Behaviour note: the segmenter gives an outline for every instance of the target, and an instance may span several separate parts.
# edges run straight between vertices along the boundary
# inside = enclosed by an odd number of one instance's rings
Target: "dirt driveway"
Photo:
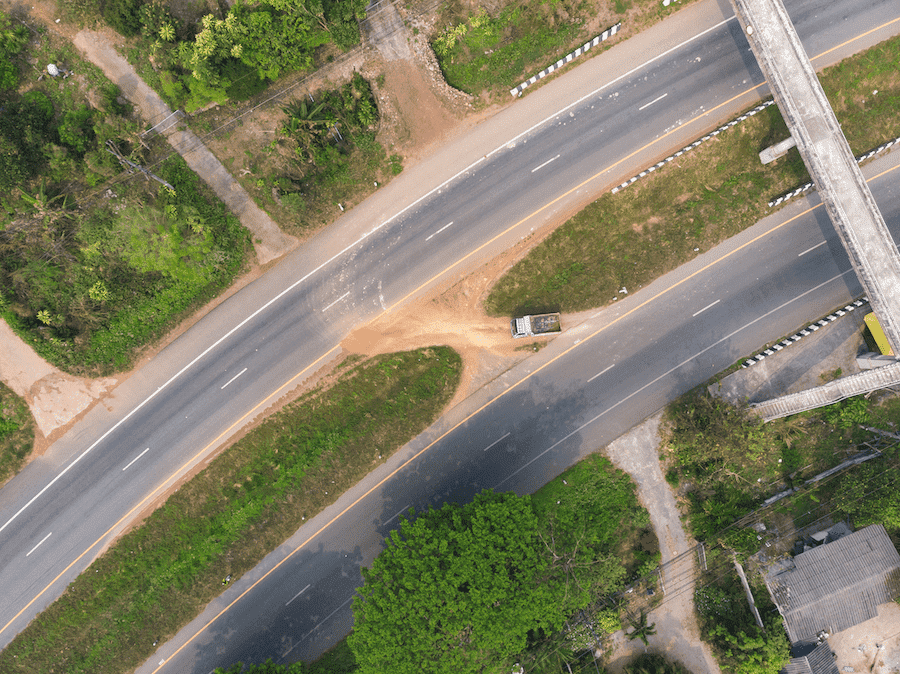
[[[630,474],[637,485],[639,500],[648,511],[660,544],[665,592],[663,602],[649,614],[648,623],[656,623],[656,633],[648,638],[649,648],[638,640],[629,641],[623,632],[614,634],[614,649],[609,668],[615,674],[619,674],[632,659],[645,650],[663,653],[668,657],[681,663],[693,674],[720,674],[720,670],[707,644],[701,640],[693,604],[694,581],[696,557],[691,553],[696,543],[688,537],[682,526],[674,495],[663,475],[659,461],[659,428],[663,413],[659,412],[610,444],[606,451],[613,464]]]

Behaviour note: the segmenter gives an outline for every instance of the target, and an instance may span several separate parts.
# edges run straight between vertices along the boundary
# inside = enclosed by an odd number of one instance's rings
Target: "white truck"
[[[560,313],[547,313],[549,314],[531,315],[526,315],[522,317],[513,318],[511,322],[511,333],[514,338],[529,337],[558,332],[561,332]]]

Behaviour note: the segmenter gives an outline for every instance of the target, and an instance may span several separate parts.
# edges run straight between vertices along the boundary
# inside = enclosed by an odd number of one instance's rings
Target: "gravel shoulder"
[[[629,641],[622,630],[613,636],[613,652],[609,668],[615,674],[619,674],[630,661],[645,650],[663,653],[682,664],[693,674],[720,674],[720,670],[707,644],[701,640],[693,604],[693,598],[696,557],[693,552],[696,542],[689,537],[682,526],[674,494],[664,478],[659,460],[660,428],[663,412],[659,412],[610,444],[606,451],[613,464],[631,475],[637,486],[639,500],[648,511],[659,542],[665,590],[663,602],[649,614],[648,623],[656,623],[656,633],[648,638],[649,646],[645,647],[640,640]]]

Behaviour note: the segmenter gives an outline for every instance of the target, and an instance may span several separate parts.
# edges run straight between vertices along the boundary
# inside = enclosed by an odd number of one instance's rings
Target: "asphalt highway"
[[[358,568],[371,564],[400,513],[436,507],[447,501],[466,502],[483,487],[529,494],[580,458],[602,447],[674,399],[772,340],[789,333],[863,294],[846,254],[816,195],[786,208],[617,305],[599,312],[447,415],[383,468],[379,483],[353,492],[304,527],[249,575],[221,596],[139,670],[139,674],[173,671],[199,674],[240,661],[261,662],[270,657],[281,662],[312,660],[351,630],[352,598],[362,579]],[[866,168],[871,188],[895,239],[900,235],[900,156],[894,155]]]
[[[597,84],[596,92],[572,103],[562,114],[497,147],[470,168],[399,215],[387,211],[383,220],[353,230],[336,228],[219,307],[143,371],[118,388],[108,410],[98,409],[0,492],[0,645],[4,645],[65,588],[117,532],[188,468],[197,463],[236,428],[262,411],[272,397],[301,381],[335,353],[337,344],[352,328],[425,287],[455,263],[521,236],[529,214],[543,211],[590,178],[603,185],[627,178],[635,163],[678,148],[679,126],[720,105],[722,116],[734,105],[759,97],[760,76],[734,19],[725,19],[683,37],[676,48],[649,56],[620,78]],[[563,439],[596,411],[587,404],[611,386],[630,386],[659,377],[721,330],[725,299],[701,314],[700,326],[657,306],[657,313],[617,339],[606,340],[597,372],[613,363],[614,368],[590,382],[536,375],[528,386],[509,395],[519,408],[542,415],[496,416],[492,405],[482,413],[487,423],[477,440],[455,441],[448,452],[459,464],[435,469],[426,488],[408,473],[364,520],[338,522],[332,528],[379,540],[390,517],[406,505],[464,496],[480,485],[530,490],[577,458],[579,433]],[[272,618],[287,623],[290,643],[309,625],[336,611],[332,626],[346,625],[347,599],[358,581],[358,568],[374,550],[361,542],[358,553],[322,547],[319,558],[308,552],[309,588],[290,605],[305,616]],[[788,6],[812,56],[897,18],[897,4],[886,0],[841,4],[801,1]],[[256,637],[257,650],[238,638],[211,642],[193,666],[204,672],[234,656],[249,659],[275,642]],[[664,404],[665,387],[658,383],[643,388],[614,410],[652,411]],[[777,324],[750,302],[739,314],[739,324],[755,320],[761,336]],[[712,349],[673,373],[685,381],[697,381]],[[727,339],[735,358],[774,335]],[[287,657],[307,657],[328,640],[305,640],[320,646],[287,645]],[[501,470],[551,448],[534,466],[513,474]],[[602,425],[614,432],[628,429],[627,418],[609,412]],[[742,286],[729,267],[715,282],[730,289]],[[486,453],[479,444],[496,440],[496,430],[505,427],[510,434]],[[781,289],[747,288],[746,295],[779,296]],[[851,287],[856,282],[845,274],[831,283]],[[210,650],[227,658],[210,666]],[[572,373],[584,374],[590,367],[572,363]],[[758,275],[763,267],[757,258],[749,267]],[[725,117],[705,115],[708,126]],[[648,347],[658,342],[667,348],[654,352]],[[264,619],[256,629],[270,634]],[[645,149],[653,137],[664,140]]]

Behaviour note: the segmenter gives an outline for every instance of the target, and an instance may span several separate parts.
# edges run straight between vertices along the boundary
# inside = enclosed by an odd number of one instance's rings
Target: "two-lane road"
[[[151,369],[137,374],[117,389],[111,413],[100,408],[0,492],[0,645],[7,643],[88,564],[107,541],[181,473],[200,460],[244,421],[259,413],[273,394],[301,380],[334,353],[336,345],[354,327],[438,279],[521,237],[571,199],[583,201],[602,187],[626,178],[635,167],[678,147],[689,135],[760,96],[759,75],[733,20],[724,15],[679,37],[674,45],[657,50],[625,72],[572,99],[564,95],[568,74],[491,121],[501,125],[537,101],[544,105],[552,94],[560,94],[559,113],[519,135],[512,131],[480,160],[400,213],[354,227],[333,228],[207,316],[190,333],[162,353]],[[847,6],[801,0],[790,7],[811,53],[820,53],[897,19],[898,9],[890,0],[854,3],[852,17]],[[656,378],[667,364],[639,354],[631,337],[616,342],[615,368],[587,384],[585,391],[632,372],[637,361]],[[567,427],[549,428],[550,410],[531,432],[536,447]],[[508,437],[480,456],[487,463],[493,455],[526,454],[524,444],[506,451]],[[290,605],[301,610],[318,597],[322,587],[312,586]],[[702,336],[689,330],[676,336],[689,346]],[[376,517],[383,522],[405,505],[399,496],[390,515]],[[558,467],[574,460],[569,440],[558,445],[571,453]],[[653,407],[643,392],[630,403]],[[475,484],[467,477],[450,477],[450,484]],[[398,181],[387,188],[396,194],[406,182]],[[455,491],[448,487],[435,495],[440,498]],[[716,304],[704,315],[715,316]]]

